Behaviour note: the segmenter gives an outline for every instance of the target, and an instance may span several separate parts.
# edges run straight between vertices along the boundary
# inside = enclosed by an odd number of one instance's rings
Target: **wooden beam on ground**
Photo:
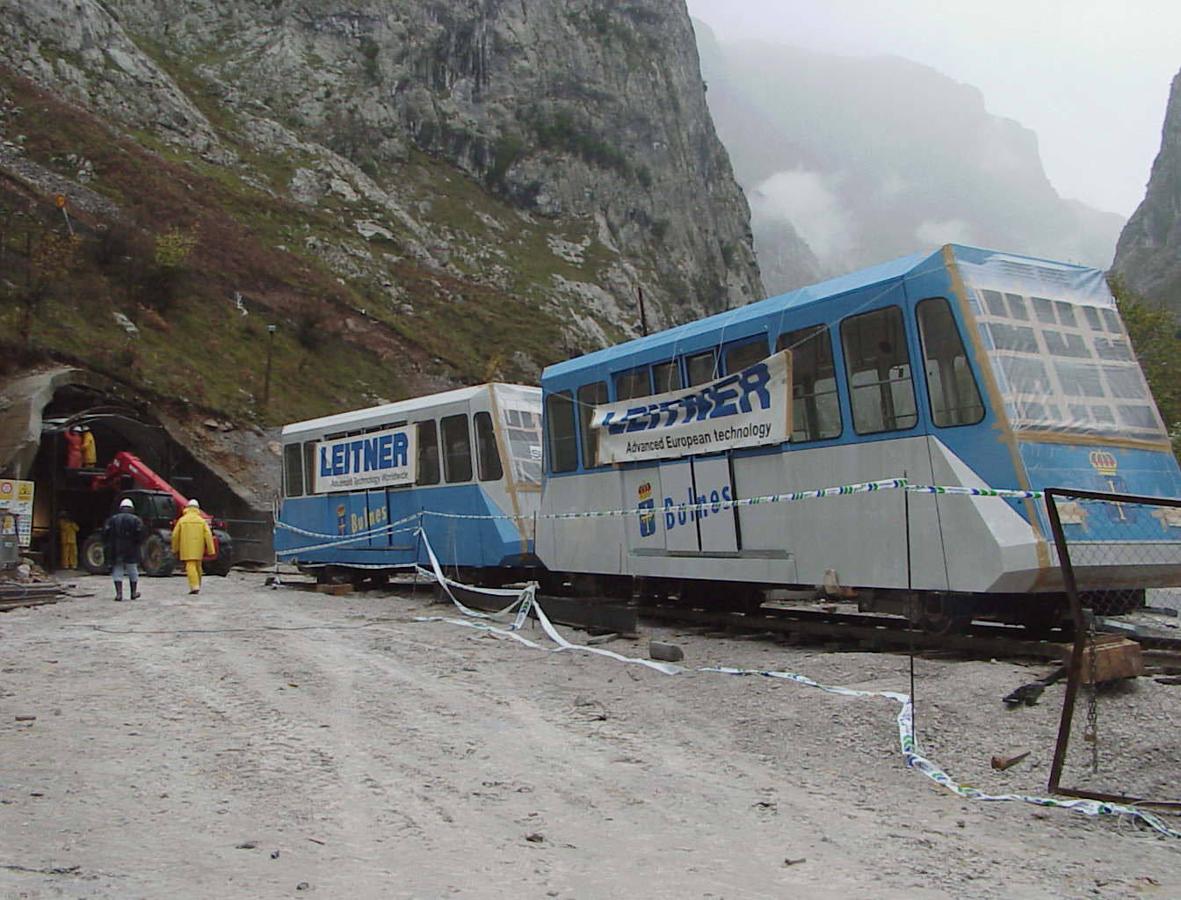
[[[21,599],[0,599],[0,611],[7,611],[18,608],[29,607],[52,604],[58,602],[61,596],[43,596],[41,597],[29,597]]]

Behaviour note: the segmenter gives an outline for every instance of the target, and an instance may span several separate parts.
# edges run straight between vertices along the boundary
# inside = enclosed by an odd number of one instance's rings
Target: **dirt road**
[[[262,587],[262,576],[236,573],[190,599],[181,578],[145,581],[144,601],[112,604],[106,579],[80,580],[96,596],[0,615],[0,895],[7,897],[645,897],[649,898],[1170,896],[1181,895],[1181,845],[1124,822],[1017,804],[962,801],[901,764],[893,702],[835,696],[785,682],[698,673],[670,676],[584,654],[540,652],[448,624],[415,622],[414,616],[447,611],[419,597],[367,594],[340,598]],[[954,775],[986,789],[1042,791],[1062,690],[1005,718],[998,697],[1038,673],[1009,663],[922,661],[918,676],[919,743]],[[684,645],[687,665],[723,664],[799,671],[826,683],[873,689],[906,690],[906,659],[713,638],[663,629],[657,633]],[[990,754],[1028,749],[1032,759],[1002,774],[987,767]],[[642,656],[645,644],[618,641],[611,649]]]

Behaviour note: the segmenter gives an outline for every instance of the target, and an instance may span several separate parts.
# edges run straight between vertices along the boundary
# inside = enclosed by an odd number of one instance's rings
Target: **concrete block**
[[[651,659],[663,661],[674,662],[680,661],[685,657],[682,649],[679,645],[651,640],[649,646],[649,655]]]

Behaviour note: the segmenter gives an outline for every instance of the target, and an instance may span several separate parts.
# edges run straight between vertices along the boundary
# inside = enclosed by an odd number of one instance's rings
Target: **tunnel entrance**
[[[30,399],[29,428],[22,446],[0,465],[7,476],[35,482],[34,508],[29,553],[48,570],[60,568],[63,562],[58,518],[65,512],[77,525],[78,568],[83,568],[83,549],[87,538],[99,532],[107,517],[115,511],[121,491],[132,490],[137,514],[166,528],[175,516],[175,501],[167,492],[173,489],[185,498],[198,498],[204,511],[223,521],[231,539],[232,563],[272,561],[270,512],[251,507],[229,484],[189,450],[174,422],[161,419],[148,404],[126,396],[116,385],[106,385],[87,373],[83,379],[56,378]],[[83,458],[77,449],[71,450],[72,436],[88,431],[93,440],[93,459]],[[144,465],[128,466],[132,457]],[[22,412],[8,409],[5,416]]]

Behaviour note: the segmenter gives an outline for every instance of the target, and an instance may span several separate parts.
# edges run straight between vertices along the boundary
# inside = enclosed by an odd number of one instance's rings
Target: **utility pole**
[[[269,405],[269,401],[274,339],[277,328],[276,324],[268,324],[267,329],[269,337],[268,341],[264,385],[262,404],[264,414]]]
[[[55,205],[62,213],[70,235],[74,237],[74,231],[67,207],[67,199],[66,195],[60,193],[55,195]]]
[[[644,305],[644,298],[642,286],[637,286],[638,296],[638,305],[640,318],[641,336],[648,336],[648,330]]]

